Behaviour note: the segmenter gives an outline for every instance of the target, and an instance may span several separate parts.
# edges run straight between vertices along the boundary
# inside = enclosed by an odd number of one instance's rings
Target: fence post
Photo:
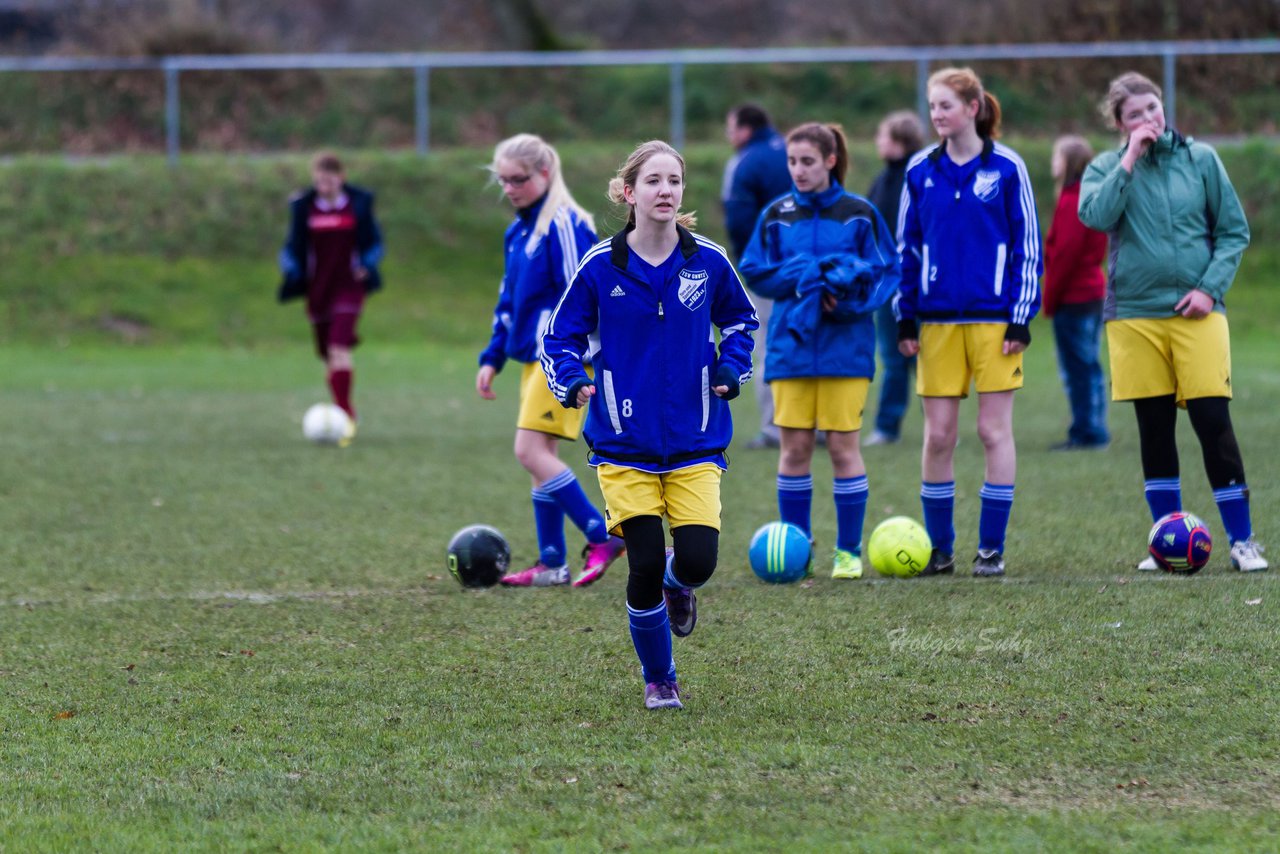
[[[429,76],[430,68],[426,66],[416,66],[414,70],[415,90],[415,136],[416,150],[419,155],[426,155],[429,150],[429,130],[430,126],[429,107]]]
[[[917,111],[925,126],[929,127],[929,113],[927,83],[929,75],[930,61],[927,57],[919,57],[916,61],[916,69]]]
[[[677,62],[673,62],[670,67],[670,97],[671,107],[670,130],[670,144],[680,151],[684,148],[685,122],[684,64]]]
[[[1174,49],[1167,49],[1163,54],[1163,75],[1164,105],[1165,118],[1167,126],[1176,128],[1176,63],[1177,55]]]
[[[180,145],[179,77],[178,67],[166,60],[164,67],[165,91],[165,119],[166,143],[169,166],[175,168],[178,164]]]

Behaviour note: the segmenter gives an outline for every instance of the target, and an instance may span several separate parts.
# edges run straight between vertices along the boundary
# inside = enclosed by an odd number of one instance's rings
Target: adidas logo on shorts
[[[626,295],[625,291],[622,289],[620,285],[616,285],[610,293],[610,297],[620,297]]]

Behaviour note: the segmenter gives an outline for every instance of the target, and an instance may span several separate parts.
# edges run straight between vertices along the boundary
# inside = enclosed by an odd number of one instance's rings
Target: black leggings
[[[1230,417],[1227,398],[1211,397],[1186,400],[1187,411],[1200,443],[1206,472],[1212,489],[1245,483],[1244,467]],[[1145,479],[1176,478],[1180,475],[1176,437],[1177,408],[1175,395],[1138,399],[1133,402],[1138,423],[1143,471]]]
[[[656,516],[639,516],[626,520],[621,525],[629,567],[627,587],[627,602],[633,609],[644,610],[655,607],[663,600],[662,590],[665,567],[665,540],[662,519]],[[675,570],[680,581],[692,587],[700,586],[710,578],[716,567],[718,552],[718,531],[712,527],[697,525],[685,525],[672,530]]]

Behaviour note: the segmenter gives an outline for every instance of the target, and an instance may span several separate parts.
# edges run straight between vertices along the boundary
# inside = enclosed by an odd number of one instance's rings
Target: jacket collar
[[[749,146],[770,141],[773,137],[777,135],[777,131],[770,125],[765,126],[757,129],[748,140],[743,147],[744,149]]]
[[[983,138],[983,145],[982,150],[979,156],[980,161],[985,165],[989,159],[994,149],[994,141],[990,138]],[[928,156],[929,159],[935,162],[939,161],[946,150],[947,141],[943,140]]]
[[[625,228],[614,235],[610,241],[610,259],[614,266],[624,270],[628,269],[629,249],[626,240],[627,234],[635,229],[634,222],[628,222]],[[683,226],[677,224],[678,245],[684,260],[691,258],[698,250],[698,245],[691,232]]]
[[[1173,151],[1180,147],[1189,147],[1190,140],[1174,128],[1168,128],[1154,142],[1143,156],[1153,161],[1159,154]],[[1122,154],[1128,147],[1128,137],[1121,144],[1119,150]]]
[[[525,208],[517,209],[516,214],[517,218],[524,222],[535,221],[547,199],[546,193],[532,204]]]
[[[793,190],[793,194],[799,206],[820,210],[827,208],[833,204],[844,195],[845,191],[843,187],[839,182],[832,180],[830,186],[825,190],[818,193],[804,193]]]

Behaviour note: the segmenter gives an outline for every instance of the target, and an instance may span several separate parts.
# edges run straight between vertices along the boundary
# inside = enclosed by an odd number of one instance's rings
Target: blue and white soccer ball
[[[309,408],[304,415],[302,425],[305,438],[318,444],[337,444],[350,430],[350,418],[340,407],[331,403],[317,403]]]
[[[809,574],[811,563],[811,545],[805,532],[793,524],[778,521],[768,523],[757,530],[751,540],[749,548],[749,561],[753,571],[761,580],[771,583],[793,583]]]
[[[1149,552],[1159,566],[1167,572],[1182,574],[1192,574],[1199,571],[1208,561],[1212,550],[1211,537],[1204,523],[1195,515],[1178,511],[1165,515],[1154,524],[1149,535]]]

